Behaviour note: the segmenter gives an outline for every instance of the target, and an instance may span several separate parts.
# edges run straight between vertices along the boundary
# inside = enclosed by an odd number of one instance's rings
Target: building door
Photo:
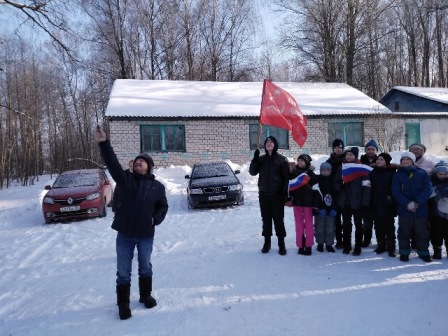
[[[405,126],[406,147],[408,149],[412,143],[419,143],[421,142],[420,135],[420,124],[418,123],[406,123]]]

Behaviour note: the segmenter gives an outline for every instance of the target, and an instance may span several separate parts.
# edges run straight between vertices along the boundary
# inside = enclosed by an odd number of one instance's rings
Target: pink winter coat
[[[423,155],[420,159],[415,162],[415,166],[416,166],[424,170],[429,174],[431,174],[433,169],[435,165],[432,161],[428,159]]]

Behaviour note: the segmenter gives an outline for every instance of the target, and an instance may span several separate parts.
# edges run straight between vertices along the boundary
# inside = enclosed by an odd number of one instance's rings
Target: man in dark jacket
[[[157,305],[156,300],[151,296],[152,288],[152,271],[151,256],[155,230],[155,226],[160,224],[164,219],[168,209],[168,205],[163,184],[156,180],[152,172],[154,165],[152,158],[146,152],[135,157],[132,174],[129,170],[123,170],[104,132],[99,129],[96,133],[96,139],[99,143],[101,154],[111,174],[117,185],[116,192],[118,192],[114,219],[111,227],[117,231],[116,241],[117,263],[117,272],[116,289],[120,320],[131,318],[130,301],[130,292],[132,263],[135,247],[137,247],[138,257],[138,264],[140,301],[147,308],[151,308]]]
[[[272,225],[273,221],[275,230],[278,239],[279,255],[285,255],[286,251],[285,242],[286,232],[284,224],[284,208],[287,195],[289,180],[289,164],[287,158],[277,152],[278,148],[278,143],[276,137],[268,136],[264,143],[265,154],[260,156],[260,152],[257,148],[254,153],[254,157],[250,163],[249,172],[252,176],[259,174],[258,185],[260,210],[263,224],[262,234],[265,240],[261,253],[268,253],[271,247]]]

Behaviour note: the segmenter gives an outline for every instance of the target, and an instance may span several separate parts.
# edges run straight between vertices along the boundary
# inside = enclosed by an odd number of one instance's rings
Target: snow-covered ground
[[[257,178],[248,174],[248,164],[240,166],[232,164],[233,168],[242,170],[240,176],[245,188],[245,205],[212,210],[188,210],[186,200],[186,175],[191,171],[187,166],[156,169],[156,176],[165,184],[170,208],[166,219],[157,229],[153,257],[154,293],[159,305],[149,311],[139,302],[135,260],[131,299],[132,319],[120,321],[117,314],[115,287],[115,232],[110,227],[113,215],[110,210],[106,218],[86,220],[64,224],[44,224],[41,208],[44,186],[52,182],[49,176],[42,176],[35,186],[9,188],[0,191],[0,335],[196,335],[332,335],[407,335],[448,335],[448,323],[445,306],[448,295],[448,260],[444,251],[442,260],[426,264],[412,253],[409,264],[374,252],[375,245],[365,249],[360,256],[316,252],[314,245],[312,257],[299,255],[295,246],[293,216],[291,208],[286,209],[285,221],[288,234],[286,240],[288,252],[286,256],[278,255],[276,245],[267,256],[259,252],[262,245],[261,224],[257,195]],[[326,157],[313,155],[316,169]],[[393,153],[395,163],[401,153]],[[441,158],[431,157],[435,162]]]

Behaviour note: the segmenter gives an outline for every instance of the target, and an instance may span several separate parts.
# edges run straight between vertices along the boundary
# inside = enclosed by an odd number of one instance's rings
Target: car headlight
[[[238,185],[233,185],[229,186],[229,190],[232,191],[237,191],[242,189],[242,185],[240,184],[236,184]]]
[[[44,197],[43,202],[49,204],[54,204],[54,199],[51,197]]]
[[[100,193],[95,193],[88,195],[86,198],[86,200],[90,201],[100,197]]]
[[[201,188],[195,188],[190,190],[190,194],[203,194],[203,192]]]

